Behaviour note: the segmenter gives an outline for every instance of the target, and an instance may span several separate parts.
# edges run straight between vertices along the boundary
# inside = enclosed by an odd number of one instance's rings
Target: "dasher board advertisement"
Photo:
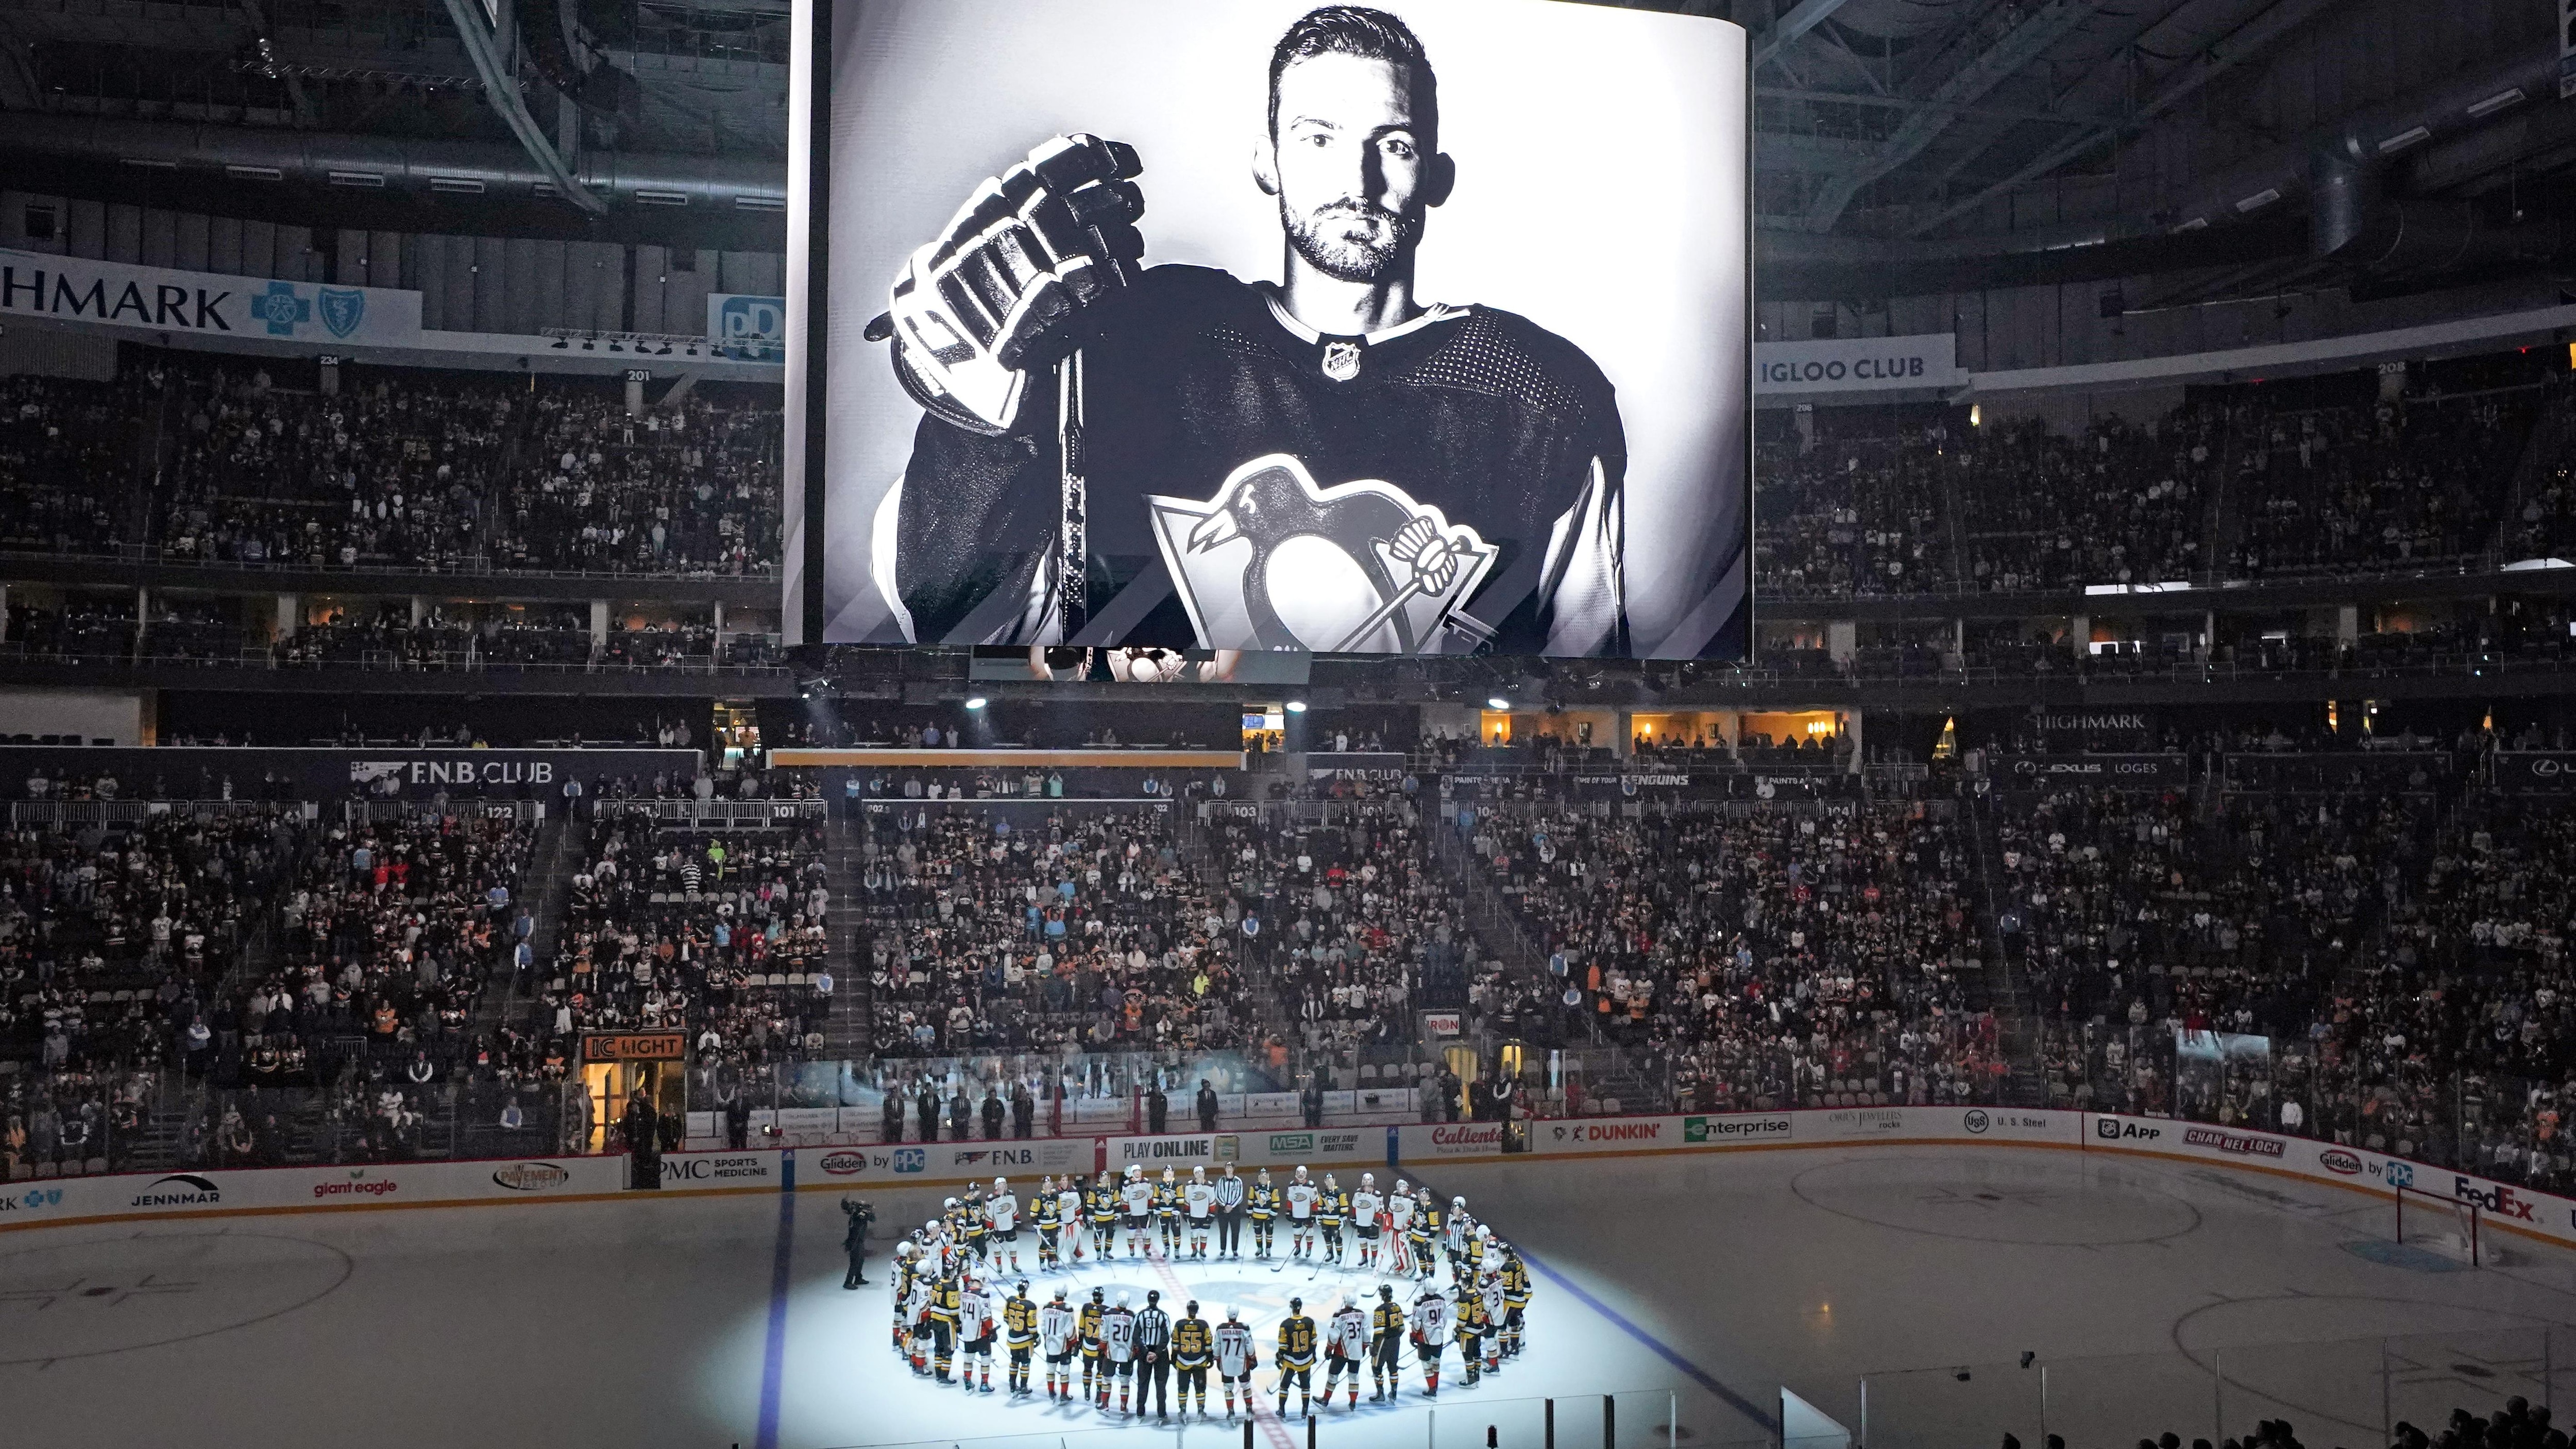
[[[786,608],[824,643],[1081,646],[1346,654],[1741,657],[1749,631],[1751,377],[1747,36],[1729,21],[1540,0],[805,0],[791,127],[788,486],[806,489]]]

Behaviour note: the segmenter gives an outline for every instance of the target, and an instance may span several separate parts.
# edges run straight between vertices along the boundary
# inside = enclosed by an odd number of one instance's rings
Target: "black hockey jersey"
[[[1087,481],[1088,604],[1095,616],[1118,590],[1161,563],[1174,574],[1173,592],[1117,642],[1222,648],[1304,648],[1327,652],[1441,652],[1441,619],[1469,616],[1461,631],[1507,653],[1626,651],[1618,561],[1626,448],[1611,384],[1581,349],[1519,316],[1485,307],[1441,308],[1369,338],[1319,336],[1292,319],[1270,290],[1203,267],[1159,266],[1097,310],[1097,330],[1084,350],[1085,415],[1079,471]],[[892,586],[917,641],[943,640],[971,617],[974,642],[1040,642],[1063,503],[1056,407],[1028,407],[1015,433],[987,437],[926,416],[901,489]]]

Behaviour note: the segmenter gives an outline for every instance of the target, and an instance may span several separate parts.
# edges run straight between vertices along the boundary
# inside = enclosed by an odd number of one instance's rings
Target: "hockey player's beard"
[[[1396,213],[1363,201],[1342,199],[1302,216],[1294,214],[1283,197],[1280,216],[1292,246],[1313,268],[1338,281],[1368,285],[1383,280],[1412,251],[1420,230],[1420,218]]]

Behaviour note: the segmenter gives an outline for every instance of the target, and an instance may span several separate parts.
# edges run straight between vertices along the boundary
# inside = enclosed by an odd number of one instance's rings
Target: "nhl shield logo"
[[[1481,585],[1499,553],[1475,531],[1385,482],[1365,479],[1322,489],[1297,457],[1277,453],[1247,461],[1206,502],[1155,495],[1146,500],[1161,553],[1203,648],[1418,654],[1438,652],[1453,614]]]
[[[366,296],[363,290],[324,288],[317,292],[318,309],[326,327],[334,337],[345,339],[361,325],[365,314]]]

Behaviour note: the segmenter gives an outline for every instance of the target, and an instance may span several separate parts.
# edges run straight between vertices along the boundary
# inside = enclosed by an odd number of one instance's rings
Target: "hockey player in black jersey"
[[[1377,10],[1332,4],[1292,25],[1272,55],[1269,132],[1257,149],[1252,181],[1276,204],[1283,231],[1283,281],[1249,283],[1212,268],[1142,265],[1143,161],[1130,147],[1088,136],[1056,137],[976,192],[943,234],[912,256],[870,336],[893,340],[896,373],[925,412],[905,474],[872,521],[871,574],[911,640],[1061,643],[1121,591],[1122,642],[1352,652],[1624,653],[1624,436],[1611,384],[1580,348],[1524,318],[1483,305],[1445,306],[1416,297],[1416,259],[1429,214],[1459,185],[1459,166],[1439,148],[1438,89],[1429,56],[1404,22]]]

